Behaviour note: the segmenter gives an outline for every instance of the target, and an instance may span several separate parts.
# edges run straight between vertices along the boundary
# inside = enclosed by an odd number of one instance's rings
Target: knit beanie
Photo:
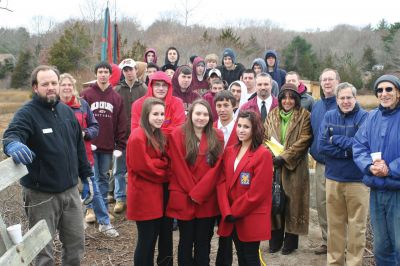
[[[236,61],[236,56],[234,51],[230,48],[225,48],[223,52],[223,54],[222,59],[224,58],[225,57],[229,56],[232,60],[232,61],[235,65]],[[222,61],[223,64],[223,60]]]
[[[377,92],[376,91],[378,87],[378,85],[382,82],[389,82],[393,84],[399,91],[400,89],[400,79],[397,77],[393,75],[384,75],[380,77],[375,81],[374,86],[375,95],[377,96]]]

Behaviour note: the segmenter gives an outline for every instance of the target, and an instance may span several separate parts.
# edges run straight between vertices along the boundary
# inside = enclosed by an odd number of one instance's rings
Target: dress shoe
[[[278,252],[281,248],[282,247],[273,248],[275,247],[270,247],[269,249],[269,253],[274,253]]]
[[[283,248],[281,253],[283,254],[281,255],[288,255],[292,253],[294,250],[295,252],[295,249],[287,248]]]
[[[325,245],[321,245],[321,246],[314,250],[314,252],[316,255],[320,255],[327,254],[327,246]]]

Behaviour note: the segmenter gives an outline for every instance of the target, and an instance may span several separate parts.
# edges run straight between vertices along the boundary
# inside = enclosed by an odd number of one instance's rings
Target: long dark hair
[[[242,118],[248,119],[250,121],[252,129],[252,142],[250,148],[251,151],[254,151],[262,144],[264,136],[264,128],[262,124],[260,115],[257,113],[253,111],[249,110],[241,110],[238,115],[237,119]],[[239,143],[236,145],[241,145],[242,143],[239,139]]]
[[[143,129],[145,133],[148,140],[148,144],[150,144],[154,149],[159,150],[163,153],[165,153],[165,149],[166,139],[160,128],[157,128],[153,131],[151,126],[149,122],[149,116],[153,106],[157,105],[161,105],[165,108],[165,104],[162,100],[152,97],[148,97],[144,102],[142,108],[141,116],[140,121],[140,125]]]
[[[203,99],[196,99],[192,104],[189,109],[186,121],[183,126],[185,134],[186,158],[185,156],[186,161],[189,165],[193,165],[196,161],[199,150],[198,144],[200,140],[198,138],[195,133],[192,118],[193,111],[195,106],[200,104],[206,107],[209,115],[209,120],[207,124],[203,130],[206,135],[208,146],[208,152],[207,156],[209,165],[213,167],[217,161],[219,156],[222,152],[222,146],[219,140],[218,140],[216,131],[213,127],[213,120],[211,108],[208,102]]]

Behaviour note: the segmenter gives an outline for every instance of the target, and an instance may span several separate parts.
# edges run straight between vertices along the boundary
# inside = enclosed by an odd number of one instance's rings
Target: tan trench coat
[[[309,215],[309,201],[310,193],[309,180],[308,149],[312,140],[312,134],[310,120],[310,113],[303,108],[298,109],[294,109],[293,114],[288,126],[286,133],[286,138],[283,152],[280,156],[284,159],[285,163],[282,167],[281,178],[286,197],[286,206],[284,215],[285,219],[285,232],[301,235],[308,233]],[[279,113],[279,108],[274,108],[268,115],[265,125],[265,134],[264,141],[273,137],[281,143],[281,119]],[[272,230],[281,228],[281,222],[282,220],[280,215],[272,216]]]

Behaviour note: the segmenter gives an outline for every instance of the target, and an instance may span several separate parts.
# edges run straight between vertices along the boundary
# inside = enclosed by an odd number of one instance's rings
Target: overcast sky
[[[285,0],[281,1],[255,0],[130,0],[110,0],[109,5],[114,18],[114,10],[117,10],[117,17],[133,17],[146,29],[153,21],[161,17],[168,17],[183,10],[184,3],[188,2],[189,7],[193,12],[189,19],[189,25],[195,23],[210,26],[221,27],[229,25],[238,26],[238,21],[255,20],[269,20],[275,25],[290,30],[303,31],[330,30],[337,24],[348,24],[360,27],[370,24],[374,27],[383,17],[390,23],[400,22],[398,1],[390,0],[371,1],[365,2],[346,0],[325,1],[321,0]],[[70,18],[82,18],[82,11],[89,2],[97,2],[99,7],[104,7],[108,1],[102,0],[0,0],[0,7],[7,7],[11,12],[0,9],[0,27],[14,28],[22,26],[31,30],[34,24],[31,17],[40,16],[50,19],[55,22],[60,22]],[[182,22],[182,17],[176,17]]]

